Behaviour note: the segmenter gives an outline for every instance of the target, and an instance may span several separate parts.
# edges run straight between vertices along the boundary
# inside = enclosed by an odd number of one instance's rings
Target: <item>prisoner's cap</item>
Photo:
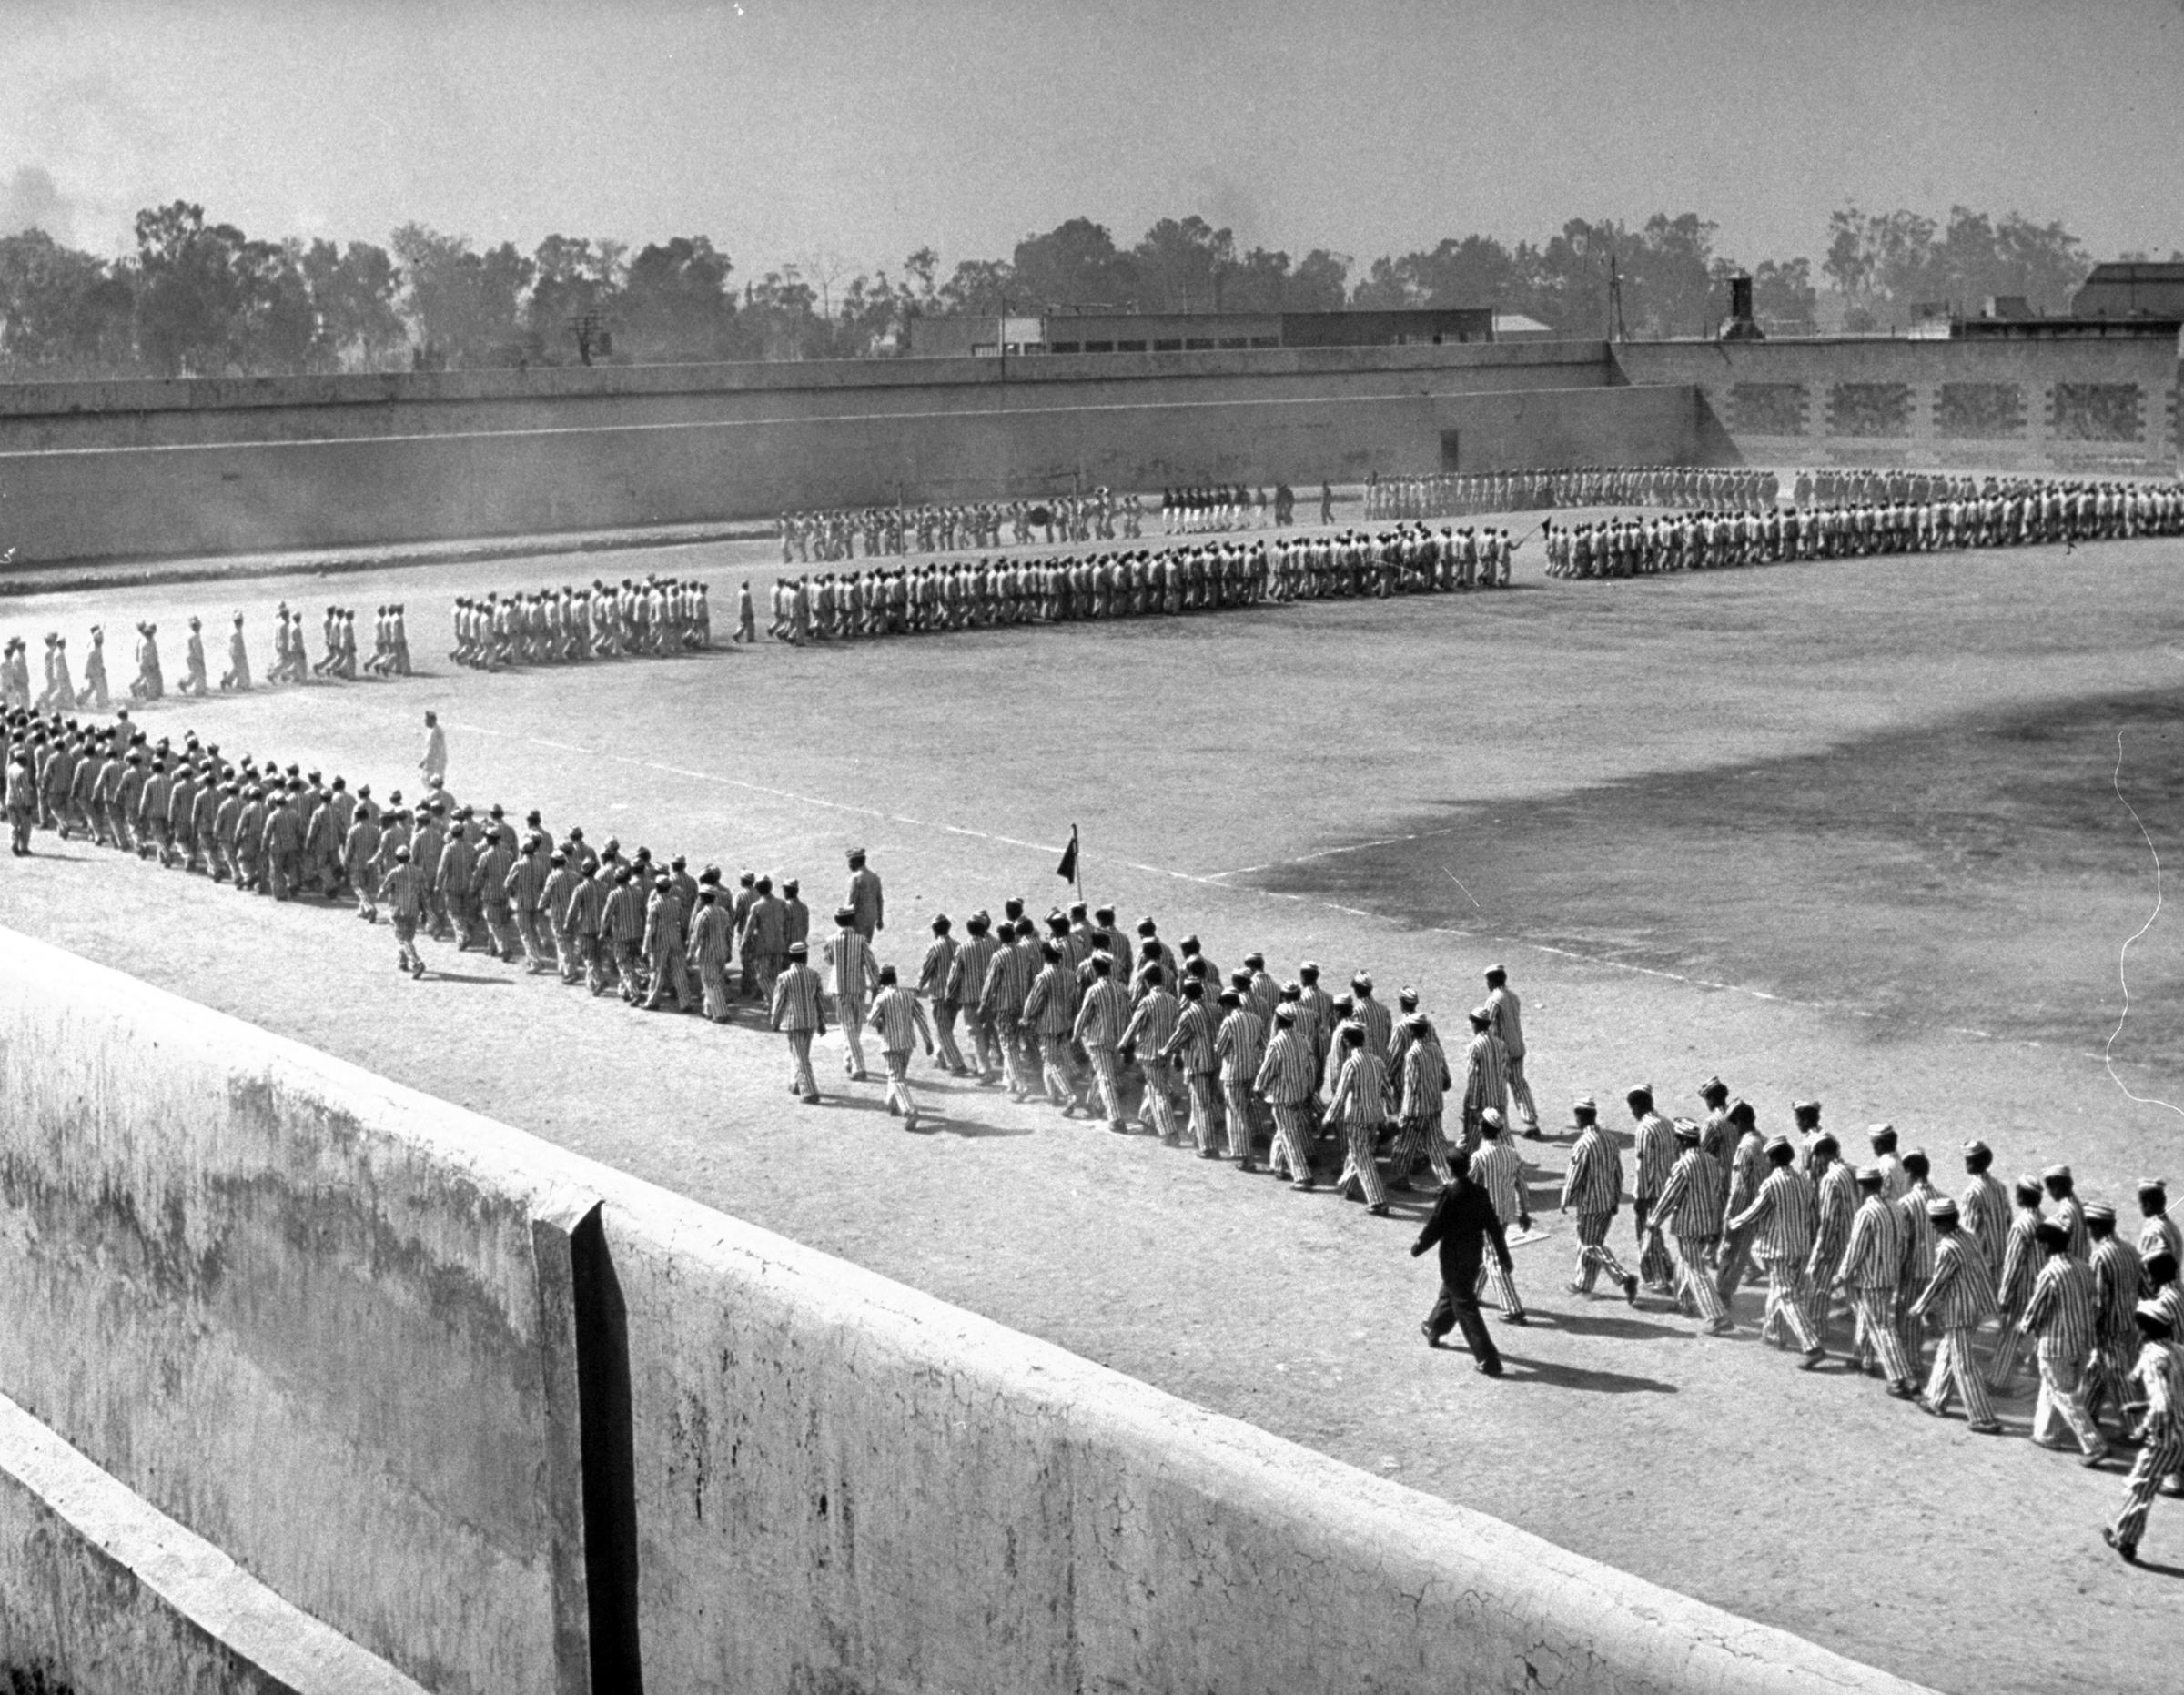
[[[1926,1211],[1929,1220],[1936,1223],[1955,1221],[1958,1216],[1958,1207],[1955,1201],[1946,1196],[1937,1196],[1926,1202]]]
[[[1506,968],[1502,964],[1495,963],[1485,967],[1484,975],[1489,978],[1506,975]]]
[[[1992,1159],[1992,1149],[1982,1140],[1975,1138],[1964,1144],[1963,1154],[1967,1161],[1984,1158]]]
[[[1815,1154],[1824,1153],[1833,1155],[1839,1152],[1839,1144],[1834,1134],[1825,1133],[1815,1138],[1811,1145],[1811,1151]]]
[[[795,959],[802,959],[807,956],[808,949],[805,943],[801,942],[796,942],[790,944],[787,951],[789,957]]]
[[[1679,1142],[1695,1144],[1701,1139],[1702,1132],[1701,1126],[1694,1120],[1679,1116],[1673,1121],[1673,1127],[1675,1137]]]
[[[2113,1225],[2117,1216],[2115,1207],[2108,1203],[2095,1202],[2086,1206],[2083,1210],[2083,1216],[2088,1224],[2104,1223]]]
[[[1800,1115],[1818,1113],[1821,1109],[1821,1103],[1816,1099],[1806,1098],[1798,1100],[1793,1103],[1793,1112]]]
[[[1856,1180],[1862,1185],[1879,1185],[1886,1180],[1880,1166],[1870,1165],[1865,1165],[1856,1168],[1855,1175]]]
[[[488,815],[491,818],[497,820],[503,820],[505,815],[503,807],[499,803],[494,803],[490,807]]]
[[[1067,915],[1059,913],[1050,913],[1046,921],[1049,934],[1057,937],[1067,937],[1069,928],[1069,921]]]
[[[1650,1105],[1653,1097],[1653,1094],[1650,1085],[1639,1085],[1626,1090],[1626,1102],[1634,1105],[1643,1101]]]
[[[1144,960],[1158,961],[1162,957],[1161,948],[1157,939],[1148,939],[1140,943],[1139,957]]]
[[[1923,1148],[1914,1148],[1902,1155],[1901,1162],[1906,1169],[1919,1176],[1925,1176],[1930,1170],[1930,1162]]]
[[[1421,1034],[1431,1028],[1430,1022],[1424,1014],[1413,1012],[1403,1018],[1401,1022],[1404,1028]]]
[[[2141,1301],[2135,1305],[2133,1312],[2134,1320],[2142,1334],[2157,1339],[2169,1337],[2173,1326],[2167,1310],[2159,1302]]]
[[[1576,1111],[1597,1111],[1597,1102],[1592,1094],[1582,1094],[1575,1096],[1572,1102],[1572,1109]]]
[[[893,985],[897,982],[896,968],[891,964],[879,966],[876,978],[881,984]]]
[[[2035,1228],[2035,1236],[2041,1246],[2050,1247],[2066,1247],[2070,1240],[2070,1233],[2066,1226],[2052,1220],[2043,1219]]]
[[[1186,979],[1180,985],[1181,993],[1185,998],[1192,1000],[1202,1000],[1206,989],[1203,981],[1196,977]],[[1153,981],[1158,981],[1157,974]]]
[[[839,924],[847,925],[854,924],[856,915],[854,907],[844,905],[837,908],[834,914],[835,922]]]
[[[1279,993],[1281,1000],[1291,1002],[1300,1001],[1302,993],[1302,984],[1293,979],[1282,984]]]
[[[670,892],[672,887],[672,879],[664,873],[656,876],[653,881],[653,886],[656,891],[662,893]]]
[[[411,850],[406,845],[400,845],[396,848],[395,856],[398,861],[406,862],[411,857]]]
[[[572,825],[569,832],[569,836],[571,841],[581,842],[584,840],[584,833],[581,825]]]
[[[1188,953],[1195,953],[1199,951],[1200,944],[1199,940],[1194,933],[1184,936],[1178,944],[1180,951]]]
[[[1358,994],[1370,994],[1373,990],[1373,980],[1369,974],[1361,972],[1351,978],[1351,988]]]
[[[2166,1182],[2161,1179],[2141,1179],[2137,1186],[2137,1194],[2141,1199],[2151,1198],[2166,1202]]]
[[[846,856],[849,863],[854,864],[866,857],[865,850],[861,847],[849,849]]]
[[[1488,1107],[1482,1110],[1481,1116],[1481,1132],[1483,1136],[1491,1138],[1500,1135],[1505,1127],[1502,1113],[1498,1108]]]
[[[1321,968],[1318,962],[1309,959],[1300,962],[1299,968],[1299,976],[1308,982],[1315,980],[1320,974]]]
[[[770,876],[760,876],[754,885],[756,893],[764,895],[770,895],[773,889],[773,883]],[[683,861],[679,857],[674,863],[677,870],[685,869]]]
[[[1085,918],[1088,911],[1087,903],[1080,900],[1070,903],[1067,910],[1069,915],[1073,920]]]
[[[2044,1168],[2040,1174],[2042,1183],[2067,1182],[2071,1181],[2072,1175],[2069,1166],[2066,1164],[2056,1164]]]
[[[1157,933],[1157,924],[1155,920],[1148,916],[1140,921],[1137,927],[1137,933],[1141,937],[1150,937]]]
[[[784,893],[792,897],[795,896],[800,888],[800,880],[792,878],[784,882],[783,888]]]
[[[556,849],[550,854],[550,863],[556,866],[565,866],[567,860],[567,855],[561,849]]]
[[[1794,1155],[1795,1146],[1785,1135],[1778,1134],[1767,1141],[1764,1145],[1764,1151],[1770,1158],[1786,1155]]]
[[[672,858],[671,864],[674,870],[682,870],[686,869],[687,862],[685,855],[678,853]],[[500,816],[500,809],[496,806],[493,810],[494,816]]]
[[[1011,897],[1005,901],[1005,913],[1012,922],[1021,917],[1024,910],[1024,900],[1020,897]]]
[[[1868,1134],[1869,1139],[1876,1150],[1894,1146],[1896,1133],[1892,1124],[1883,1122],[1869,1126]]]
[[[946,914],[939,914],[933,919],[930,927],[935,934],[946,934],[952,928],[952,922]]]
[[[1265,957],[1262,952],[1253,951],[1244,956],[1243,964],[1248,967],[1257,971],[1265,967]]]
[[[2022,1174],[2015,1180],[2014,1187],[2018,1198],[2027,1201],[2037,1201],[2042,1194],[2042,1185],[2037,1176],[2030,1174]]]
[[[1699,1093],[1702,1099],[1708,1099],[1716,1094],[1726,1095],[1728,1086],[1716,1075],[1712,1075],[1701,1085]]]
[[[629,865],[624,864],[616,869],[615,879],[618,884],[626,885],[633,880],[634,873]]]
[[[1091,964],[1096,974],[1103,976],[1112,975],[1113,957],[1106,953],[1095,953],[1091,957]]]
[[[526,814],[525,823],[532,828],[540,827],[541,823],[541,812],[537,809],[533,809]]]
[[[1103,905],[1096,909],[1093,915],[1097,923],[1101,926],[1111,928],[1116,921],[1116,910],[1111,906]]]
[[[1285,1003],[1276,1006],[1274,1016],[1277,1024],[1286,1026],[1294,1026],[1298,1014],[1297,1008],[1294,1004]]]
[[[1240,1007],[1243,998],[1241,992],[1233,988],[1220,990],[1217,998],[1219,1004],[1225,1006]]]

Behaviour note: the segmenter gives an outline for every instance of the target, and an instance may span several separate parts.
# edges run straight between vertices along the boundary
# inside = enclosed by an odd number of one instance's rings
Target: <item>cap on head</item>
[[[801,960],[808,955],[808,947],[804,942],[794,942],[790,944],[787,951],[789,957]]]
[[[1946,1196],[1938,1196],[1926,1202],[1926,1211],[1929,1219],[1936,1224],[1956,1221],[1958,1216],[1958,1207],[1955,1201]]]

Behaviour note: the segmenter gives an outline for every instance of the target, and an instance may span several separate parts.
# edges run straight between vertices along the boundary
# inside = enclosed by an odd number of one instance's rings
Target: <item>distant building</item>
[[[1531,341],[1554,338],[1555,333],[1551,327],[1524,314],[1495,312],[1492,316],[1492,335],[1495,341]]]
[[[2073,301],[2073,316],[2081,318],[2148,318],[2159,319],[2184,318],[2184,262],[2120,261],[2097,264]]]
[[[910,322],[909,351],[915,357],[994,357],[1006,346],[1009,355],[1138,353],[1307,348],[1431,345],[1492,341],[1497,334],[1491,308],[1428,308],[1409,309],[1263,312],[1133,313],[1097,308],[1057,308],[1038,317],[1011,315],[1005,325],[993,314],[921,317]]]

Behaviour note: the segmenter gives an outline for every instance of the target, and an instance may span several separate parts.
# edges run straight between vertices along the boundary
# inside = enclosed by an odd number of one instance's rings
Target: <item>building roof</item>
[[[2087,280],[2088,284],[2154,283],[2184,284],[2184,262],[2169,261],[2113,261],[2095,264]]]

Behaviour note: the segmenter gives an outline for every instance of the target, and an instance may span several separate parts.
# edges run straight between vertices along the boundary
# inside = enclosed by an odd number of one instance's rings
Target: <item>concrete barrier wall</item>
[[[1391,1690],[1902,1691],[1903,1683],[1219,1417],[847,1265],[10,933],[0,935],[0,1388],[266,1583],[436,1690],[582,1689],[581,1650],[608,1687],[748,1690],[1228,1695],[1325,1687]]]
[[[525,1170],[527,1139],[20,935],[0,934],[0,1389],[159,1509],[224,1550],[277,1592],[442,1694],[582,1690],[589,1661],[565,1231],[554,1227],[591,1202]]]
[[[25,563],[94,558],[187,556],[703,521],[816,506],[1166,486],[1170,483],[1350,478],[1441,469],[1450,431],[1464,470],[1555,462],[1684,463],[1694,449],[1694,409],[1689,388],[1544,388],[1505,392],[1188,399],[1094,404],[1058,385],[977,389],[983,409],[851,412],[497,431],[61,451],[0,456],[7,542]],[[835,397],[868,406],[875,397],[846,389]]]
[[[1695,386],[1704,409],[1702,424],[1718,457],[1768,466],[1827,465],[1993,468],[2088,476],[2175,473],[2178,347],[2173,336],[2116,338],[1831,340],[1750,343],[1629,343],[1613,348],[1618,368],[1631,382]]]

